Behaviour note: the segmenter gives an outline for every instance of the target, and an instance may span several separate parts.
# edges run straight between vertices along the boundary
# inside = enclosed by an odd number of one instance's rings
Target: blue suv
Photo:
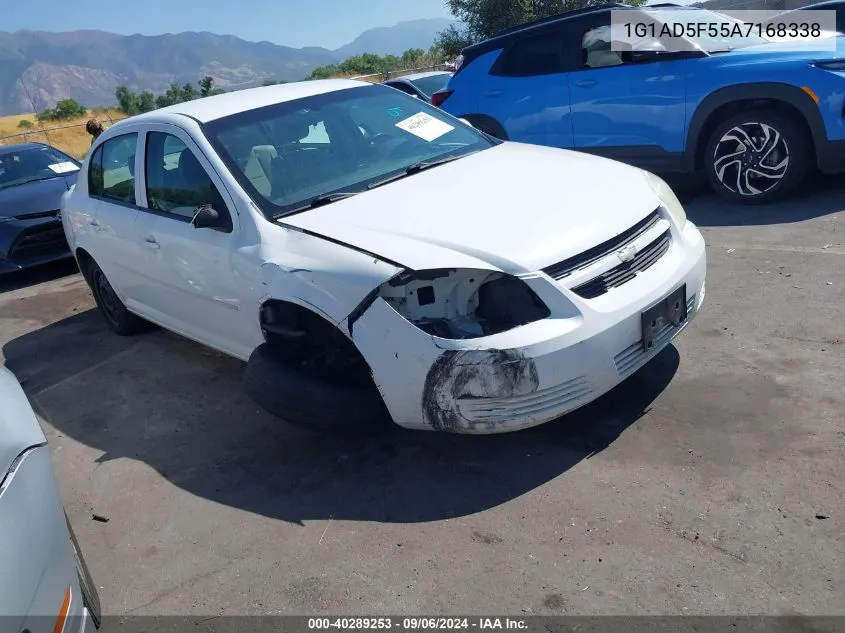
[[[728,199],[751,204],[768,202],[793,192],[810,168],[829,173],[845,172],[845,36],[821,40],[775,42],[743,32],[742,36],[689,38],[684,46],[668,46],[656,41],[649,46],[621,52],[611,45],[611,11],[634,11],[626,5],[610,4],[576,11],[515,27],[462,51],[455,76],[433,98],[434,104],[499,139],[574,149],[606,156],[658,173],[705,171],[713,189]],[[673,5],[657,5],[636,11],[636,19],[662,24],[736,24],[733,18],[707,10]]]

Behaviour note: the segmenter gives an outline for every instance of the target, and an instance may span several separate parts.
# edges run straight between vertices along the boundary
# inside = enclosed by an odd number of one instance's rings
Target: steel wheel
[[[713,166],[716,176],[723,186],[735,193],[745,196],[754,196],[764,194],[776,186],[788,172],[790,160],[790,149],[786,139],[778,130],[769,125],[759,122],[750,122],[733,127],[721,137],[716,146],[713,158]]]
[[[119,299],[101,270],[98,267],[93,273],[93,282],[94,290],[100,300],[100,306],[104,314],[113,326],[119,326],[121,313],[123,307]]]
[[[92,259],[85,267],[86,273],[85,277],[92,291],[96,303],[111,330],[120,336],[129,336],[143,331],[149,328],[150,324],[140,317],[130,312],[124,305],[114,290],[104,273]]]

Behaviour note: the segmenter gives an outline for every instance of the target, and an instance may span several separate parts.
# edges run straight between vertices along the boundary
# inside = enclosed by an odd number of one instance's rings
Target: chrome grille
[[[600,260],[632,243],[656,225],[660,220],[660,215],[657,210],[621,234],[577,255],[552,265],[543,269],[546,274],[557,280],[561,280],[574,272]]]
[[[593,299],[606,293],[611,289],[622,285],[634,279],[637,274],[649,268],[655,263],[668,251],[671,242],[670,231],[666,230],[662,235],[638,252],[631,261],[625,262],[574,288],[573,292],[586,299]]]

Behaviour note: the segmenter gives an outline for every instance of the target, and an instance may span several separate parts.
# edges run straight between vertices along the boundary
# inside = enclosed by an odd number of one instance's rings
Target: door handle
[[[590,79],[585,79],[587,80],[582,80],[576,81],[576,86],[581,87],[590,87],[595,85],[597,81]]]
[[[497,97],[502,95],[503,91],[499,89],[489,90],[485,95],[487,97]]]
[[[151,248],[155,249],[159,249],[160,245],[153,236],[148,236],[144,238],[144,240],[145,244]]]

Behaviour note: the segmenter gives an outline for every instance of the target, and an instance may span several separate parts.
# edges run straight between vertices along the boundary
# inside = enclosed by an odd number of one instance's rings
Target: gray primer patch
[[[479,424],[463,417],[458,410],[456,400],[460,398],[501,398],[532,393],[538,389],[539,381],[534,360],[525,358],[515,350],[447,350],[435,361],[427,375],[423,391],[422,408],[427,422],[436,430],[458,432],[475,428]]]

